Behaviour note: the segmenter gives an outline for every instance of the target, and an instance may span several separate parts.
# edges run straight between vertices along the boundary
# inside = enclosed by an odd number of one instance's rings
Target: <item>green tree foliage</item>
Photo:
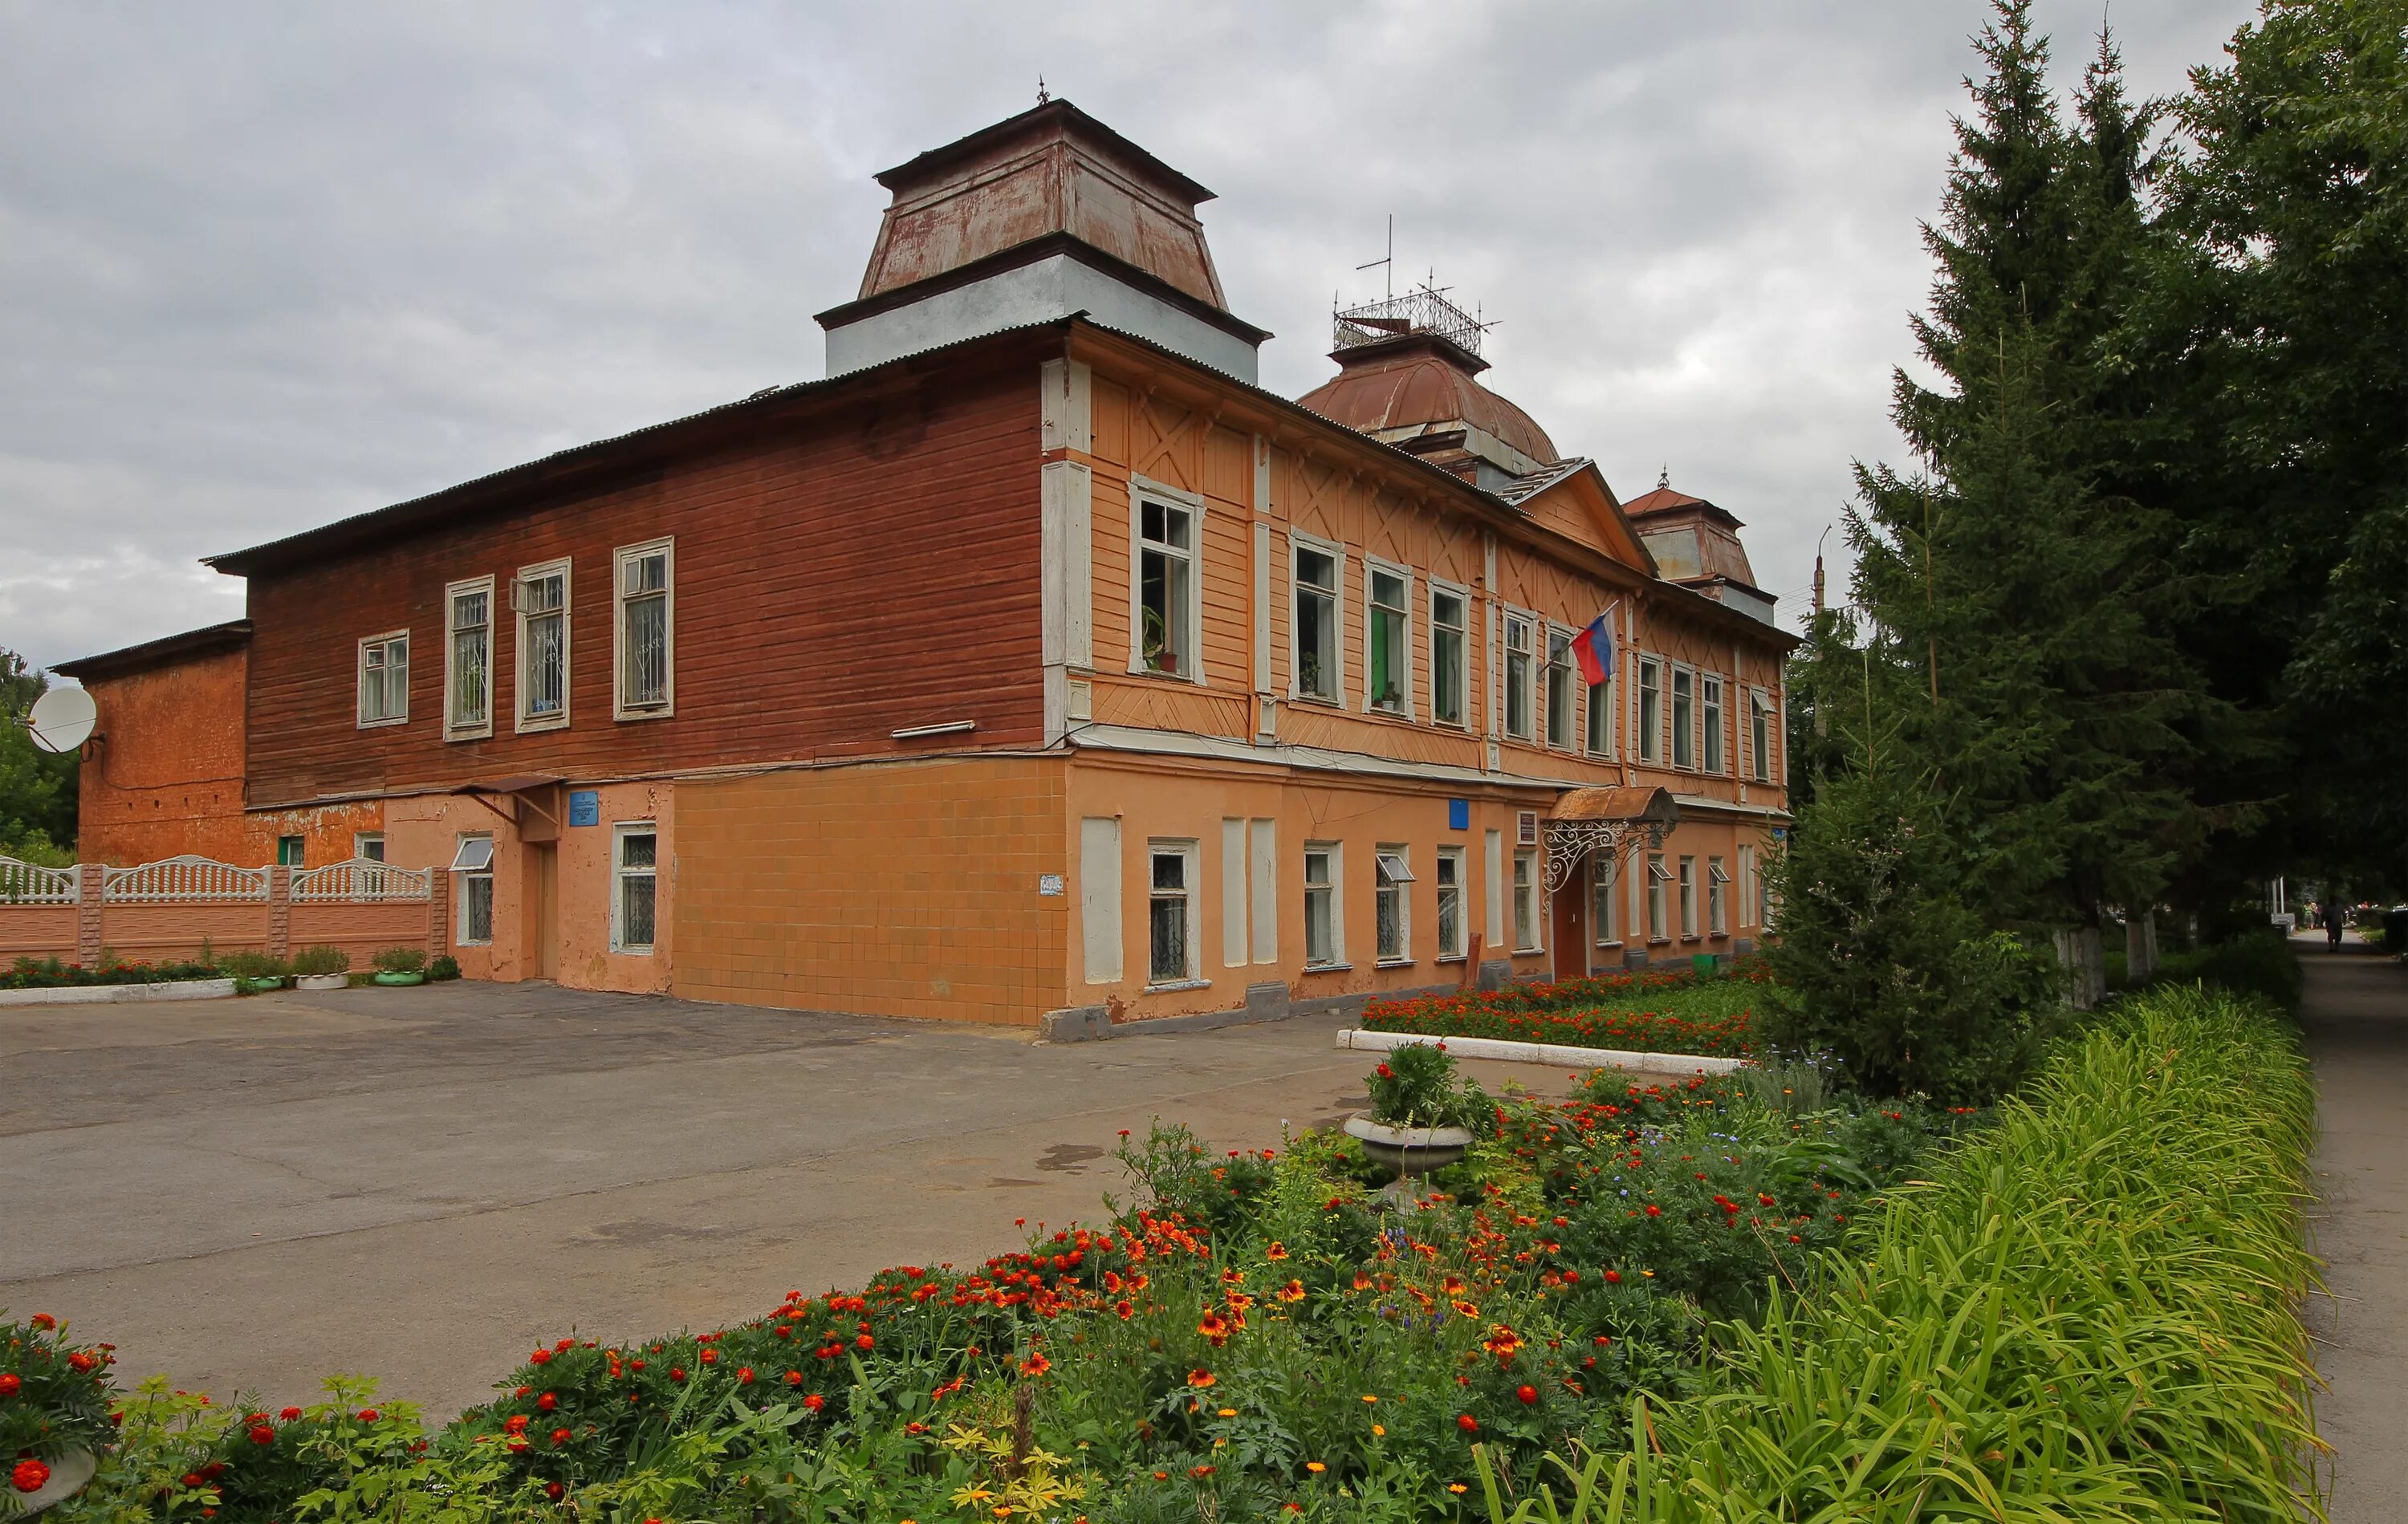
[[[45,862],[70,861],[76,837],[78,805],[78,762],[75,754],[49,754],[35,746],[20,720],[48,687],[47,679],[14,652],[0,648],[0,853]]]

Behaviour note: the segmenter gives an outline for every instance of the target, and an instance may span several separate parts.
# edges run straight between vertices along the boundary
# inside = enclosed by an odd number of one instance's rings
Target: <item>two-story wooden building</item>
[[[826,313],[828,375],[211,560],[249,582],[247,620],[66,665],[97,697],[104,734],[84,775],[85,855],[125,862],[185,851],[311,864],[365,855],[445,873],[444,938],[469,975],[776,1005],[1034,1024],[1218,1011],[1745,949],[1767,919],[1757,862],[1784,817],[1781,634],[1725,511],[1662,487],[1627,510],[1598,470],[1478,381],[1480,333],[1426,292],[1340,317],[1336,379],[1296,401],[1254,385],[1260,331],[1228,312],[1195,209],[1211,192],[1066,103],[1051,102],[886,172],[892,202],[857,298]],[[1604,682],[1584,682],[1571,642],[1600,618],[1613,647]]]

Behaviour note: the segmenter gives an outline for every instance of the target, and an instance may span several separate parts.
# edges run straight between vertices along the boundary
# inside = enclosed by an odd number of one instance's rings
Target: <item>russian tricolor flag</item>
[[[1570,647],[1586,686],[1595,687],[1604,684],[1612,672],[1614,658],[1612,638],[1609,628],[1611,610],[1599,616],[1570,642]]]

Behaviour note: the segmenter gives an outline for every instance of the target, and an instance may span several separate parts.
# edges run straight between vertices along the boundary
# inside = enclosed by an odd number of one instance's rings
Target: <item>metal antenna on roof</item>
[[[1665,463],[1659,473],[1658,490],[1669,490],[1669,463]]]
[[[1049,103],[1050,96],[1041,74],[1039,82],[1038,96],[1037,100],[1039,107]]]
[[[1389,213],[1386,220],[1387,226],[1385,253],[1382,260],[1371,262],[1356,266],[1357,272],[1376,267],[1385,267],[1385,299],[1393,300],[1393,250],[1394,215]]]

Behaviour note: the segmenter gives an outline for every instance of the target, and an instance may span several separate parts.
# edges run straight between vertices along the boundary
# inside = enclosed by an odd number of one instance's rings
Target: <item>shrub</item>
[[[1446,1050],[1443,1041],[1412,1044],[1393,1049],[1367,1079],[1371,1120],[1384,1125],[1408,1128],[1463,1127],[1479,1133],[1492,1126],[1492,1104],[1477,1084],[1460,1079],[1455,1060]]]
[[[264,951],[239,950],[225,955],[217,961],[223,973],[241,979],[262,979],[284,976],[292,972],[291,965],[284,960],[277,958]]]
[[[437,982],[455,980],[461,977],[461,968],[456,959],[448,953],[434,958],[427,966],[428,978]]]
[[[11,1467],[11,1474],[0,1476],[0,1518],[16,1514],[15,1494],[37,1490],[49,1478],[50,1467],[64,1455],[79,1449],[105,1455],[114,1441],[107,1373],[112,1358],[108,1345],[80,1346],[67,1344],[64,1323],[39,1312],[23,1323],[0,1321],[0,1464]]]
[[[303,976],[321,976],[345,974],[351,969],[351,960],[349,952],[334,947],[321,945],[305,948],[291,960],[292,973]]]
[[[408,947],[397,947],[381,950],[373,955],[372,965],[376,971],[383,973],[415,973],[423,971],[426,967],[427,956],[423,948]]]
[[[222,969],[208,961],[152,965],[110,962],[91,970],[55,959],[36,960],[19,957],[6,974],[0,974],[0,989],[27,989],[107,986],[220,977]]]
[[[1367,1030],[1434,1035],[1458,1035],[1675,1053],[1742,1056],[1752,1052],[1757,1039],[1757,1015],[1770,973],[1759,958],[1738,962],[1727,975],[1701,977],[1690,970],[1641,971],[1628,974],[1374,1002],[1367,1005],[1360,1023]]]
[[[2266,998],[2286,1010],[2297,1011],[2302,993],[2302,974],[2286,935],[2278,927],[2262,924],[2224,941],[2191,951],[2162,956],[2157,976],[2160,981],[2186,983],[2203,982]]]

